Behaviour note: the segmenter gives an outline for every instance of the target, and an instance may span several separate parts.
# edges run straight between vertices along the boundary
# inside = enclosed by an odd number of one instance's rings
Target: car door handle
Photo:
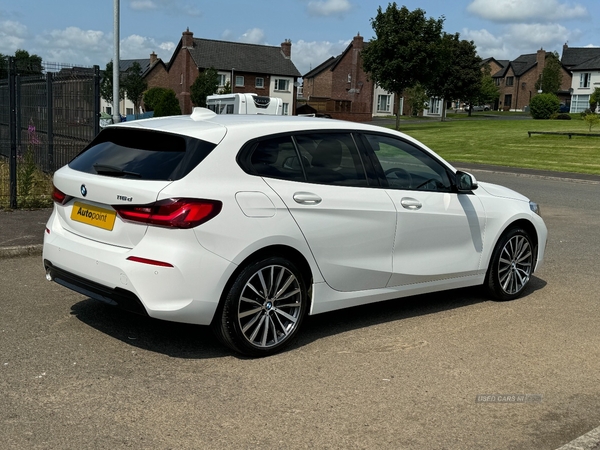
[[[417,210],[421,208],[422,204],[417,200],[413,198],[412,198],[404,197],[406,198],[402,198],[400,203],[403,207],[403,208],[411,210]]]
[[[307,192],[296,192],[293,196],[294,201],[300,204],[309,205],[316,205],[318,204],[323,200],[315,194]]]

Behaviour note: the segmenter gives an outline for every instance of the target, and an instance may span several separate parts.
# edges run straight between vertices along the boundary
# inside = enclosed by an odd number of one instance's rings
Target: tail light
[[[65,204],[68,200],[68,196],[54,186],[53,185],[52,200],[55,202],[61,205]]]
[[[112,205],[117,213],[123,220],[171,228],[192,228],[206,222],[216,216],[221,211],[222,205],[221,201],[211,200],[182,198],[180,199],[168,199],[145,205]]]

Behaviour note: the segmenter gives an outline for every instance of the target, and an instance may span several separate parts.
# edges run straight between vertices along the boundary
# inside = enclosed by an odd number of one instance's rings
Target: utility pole
[[[120,0],[114,0],[114,42],[113,65],[113,122],[116,123],[120,122],[120,115],[119,106],[120,102],[119,93],[120,57],[119,53],[120,37],[120,27],[119,23],[120,19]]]

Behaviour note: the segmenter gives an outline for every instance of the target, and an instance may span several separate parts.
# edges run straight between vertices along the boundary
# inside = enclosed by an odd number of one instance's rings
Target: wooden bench
[[[528,135],[530,138],[532,134],[551,135],[567,135],[571,140],[571,136],[577,136],[596,137],[600,137],[600,133],[590,133],[568,132],[561,132],[539,131],[528,131]]]

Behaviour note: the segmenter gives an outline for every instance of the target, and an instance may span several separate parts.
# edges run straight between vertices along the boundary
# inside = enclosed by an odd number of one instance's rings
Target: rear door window
[[[180,179],[186,175],[202,161],[217,145],[194,138],[173,134],[153,131],[127,128],[109,128],[104,130],[76,157],[69,163],[69,167],[75,170],[88,173],[122,178],[148,180],[161,180],[168,181]]]

